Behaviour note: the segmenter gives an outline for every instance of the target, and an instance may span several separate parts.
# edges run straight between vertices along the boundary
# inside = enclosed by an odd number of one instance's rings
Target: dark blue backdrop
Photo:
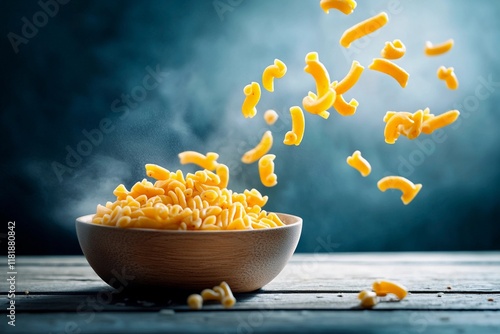
[[[500,78],[498,47],[500,40],[500,3],[485,0],[472,6],[469,1],[358,1],[358,8],[350,17],[334,11],[327,15],[319,8],[319,1],[220,0],[216,1],[120,1],[42,0],[38,1],[2,1],[0,13],[2,29],[1,168],[1,207],[0,236],[5,240],[8,220],[16,220],[18,253],[75,253],[80,252],[74,230],[74,218],[94,211],[96,205],[112,199],[112,189],[121,182],[128,187],[144,177],[144,163],[156,163],[172,170],[181,168],[176,155],[183,150],[215,151],[231,169],[230,187],[236,190],[255,187],[270,197],[267,210],[292,213],[304,217],[304,230],[298,250],[308,252],[500,249],[500,133]],[[345,99],[356,98],[361,104],[353,117],[341,117],[334,110],[328,121],[307,114],[305,139],[298,148],[280,144],[290,125],[289,106],[301,104],[302,97],[315,87],[312,78],[303,71],[305,53],[316,50],[334,80],[344,77],[355,58],[366,68],[388,40],[401,38],[409,51],[398,63],[411,74],[408,87],[404,90],[388,76],[367,70]],[[394,145],[384,144],[382,118],[387,110],[415,111],[427,106],[435,115],[457,107],[462,113],[458,122],[437,136],[423,136],[412,142],[403,137]],[[266,108],[276,109],[281,119],[271,129],[275,137],[276,170],[279,184],[269,190],[260,185],[256,165],[243,166],[240,161],[241,154],[256,144],[267,127],[261,116]],[[261,72],[277,57],[288,65],[288,74],[275,83],[275,93],[263,93],[258,116],[251,120],[241,117],[242,88],[251,81],[260,81]],[[344,49],[337,43],[344,29],[382,10],[391,18],[388,26]],[[381,193],[376,186],[377,180],[388,174],[403,175],[424,187],[412,204],[403,206],[396,191]],[[373,173],[365,179],[345,164],[345,158],[358,148],[372,164]],[[450,38],[455,39],[455,47],[447,55],[431,58],[423,56],[424,41],[440,42]],[[461,88],[451,92],[435,75],[439,65],[454,66]],[[184,171],[193,171],[193,166],[181,166]]]

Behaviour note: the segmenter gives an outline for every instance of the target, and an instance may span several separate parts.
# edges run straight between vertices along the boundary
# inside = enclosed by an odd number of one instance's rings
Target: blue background
[[[500,249],[500,112],[500,77],[498,47],[500,40],[500,3],[492,1],[399,1],[358,1],[358,7],[350,17],[335,11],[325,14],[317,1],[222,0],[218,1],[72,1],[48,8],[53,17],[39,13],[44,9],[35,1],[3,1],[0,6],[2,31],[1,166],[1,237],[5,240],[8,220],[16,220],[18,254],[67,254],[80,252],[74,229],[75,217],[94,212],[96,205],[113,199],[112,191],[120,182],[129,187],[145,177],[144,164],[157,163],[171,170],[194,171],[194,166],[180,166],[176,154],[185,150],[220,153],[219,161],[231,167],[230,189],[256,188],[270,197],[266,210],[291,213],[305,218],[299,252],[465,250]],[[289,107],[301,104],[302,98],[315,87],[313,79],[303,71],[305,54],[316,50],[334,80],[342,79],[355,59],[366,67],[378,56],[385,42],[398,38],[406,44],[407,54],[396,62],[411,74],[406,90],[387,75],[366,69],[355,87],[345,94],[346,99],[356,98],[360,104],[354,117],[342,117],[332,109],[328,121],[306,113],[306,133],[300,147],[283,146],[282,139],[291,126]],[[413,142],[402,136],[394,146],[384,143],[382,118],[387,110],[412,112],[427,107],[435,114],[458,108],[462,113],[459,121],[435,136],[423,135]],[[277,57],[288,65],[288,74],[275,82],[275,93],[263,92],[256,118],[244,119],[240,112],[244,85],[261,79],[262,70]],[[256,164],[242,165],[241,154],[253,147],[268,128],[274,133],[278,186],[267,189],[260,184]],[[337,42],[345,29],[381,11],[387,11],[390,24],[344,49]],[[401,175],[424,186],[411,205],[403,206],[399,191],[380,192],[375,185],[382,176]],[[371,163],[373,173],[364,179],[345,163],[345,158],[358,148]],[[437,43],[453,37],[456,46],[447,54],[433,58],[424,56],[423,47],[427,40]],[[435,76],[438,66],[453,66],[461,84],[458,90],[452,92]],[[263,112],[272,107],[281,117],[272,128],[263,121]],[[21,35],[30,35],[15,49],[8,36]],[[67,156],[71,150],[85,152],[68,165]],[[38,24],[37,32],[26,30],[26,22]],[[147,78],[152,69],[159,72],[156,82]],[[94,135],[94,144],[88,146],[86,132]],[[66,164],[67,170],[54,169]]]

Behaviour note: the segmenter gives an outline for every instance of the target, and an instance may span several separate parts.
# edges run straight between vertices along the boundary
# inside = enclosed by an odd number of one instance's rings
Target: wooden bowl
[[[179,231],[130,228],[131,229],[92,224],[92,215],[80,216],[76,221],[77,236],[82,250],[91,267],[108,284],[116,288],[165,288],[199,290],[212,287],[226,281],[234,292],[248,292],[261,288],[275,278],[282,270],[296,249],[302,229],[302,218],[287,214],[277,214],[287,226],[266,229],[230,231]]]

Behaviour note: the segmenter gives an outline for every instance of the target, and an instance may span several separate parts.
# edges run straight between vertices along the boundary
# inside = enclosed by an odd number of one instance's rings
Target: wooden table
[[[159,292],[137,295],[113,290],[94,273],[83,256],[17,257],[16,294],[16,327],[8,326],[6,314],[9,300],[5,297],[8,287],[3,278],[1,286],[2,300],[0,333],[155,333],[159,332],[218,333],[358,333],[500,333],[500,252],[478,252],[474,253],[417,253],[295,254],[281,274],[272,282],[257,292],[236,295],[238,302],[232,309],[225,309],[216,303],[207,305],[200,311],[193,311],[186,307],[186,294],[173,295]],[[400,302],[389,296],[385,297],[372,310],[361,309],[356,295],[360,290],[370,288],[373,281],[378,278],[394,280],[406,285],[412,294]]]

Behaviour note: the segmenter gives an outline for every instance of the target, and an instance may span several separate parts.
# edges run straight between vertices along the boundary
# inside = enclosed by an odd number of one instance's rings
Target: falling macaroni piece
[[[408,129],[412,127],[414,123],[411,117],[411,113],[405,114],[407,113],[395,113],[387,122],[384,131],[385,142],[388,144],[394,144],[400,136],[402,129]]]
[[[417,138],[420,134],[422,130],[422,125],[424,118],[424,112],[423,110],[419,110],[409,116],[413,122],[412,126],[409,128],[402,128],[401,133],[405,135],[408,139],[413,140]],[[427,109],[427,113],[429,111],[428,107]]]
[[[402,191],[402,195],[401,198],[402,202],[406,205],[412,201],[422,188],[422,184],[414,184],[406,178],[399,176],[387,176],[378,181],[377,185],[380,190],[384,192],[388,189],[398,189]]]
[[[287,132],[284,139],[283,143],[286,145],[292,145],[299,146],[302,140],[305,130],[305,119],[304,114],[301,108],[297,106],[290,107],[290,111],[292,122],[292,130]]]
[[[404,56],[406,51],[406,48],[402,41],[398,39],[396,39],[392,42],[386,42],[384,47],[381,52],[381,56],[384,58],[389,59],[398,59]]]
[[[267,154],[259,159],[259,173],[262,184],[267,187],[274,187],[277,183],[277,176],[274,172],[274,160],[276,156],[272,154]]]
[[[353,61],[350,70],[346,76],[338,83],[334,82],[331,86],[334,86],[335,91],[338,95],[342,95],[354,86],[359,79],[364,70],[364,66],[363,66],[357,61]]]
[[[424,121],[422,125],[422,132],[426,134],[432,134],[436,130],[451,124],[456,121],[461,113],[457,110],[451,110],[437,116],[432,117]]]
[[[343,34],[340,39],[340,45],[346,48],[349,48],[352,42],[369,34],[383,27],[388,21],[388,15],[384,12],[382,12],[361,22],[357,24],[346,30]]]
[[[349,103],[347,103],[344,99],[342,95],[338,95],[333,104],[334,109],[341,115],[344,116],[350,116],[354,115],[356,111],[359,104],[358,101],[353,98],[351,99]]]
[[[258,143],[256,147],[246,152],[242,157],[242,162],[248,164],[252,163],[258,160],[268,152],[271,148],[273,143],[273,139],[271,131],[266,131],[263,135],[260,142]]]
[[[404,299],[407,295],[408,294],[408,290],[402,285],[398,283],[390,281],[384,280],[376,280],[373,284],[372,288],[375,292],[377,296],[384,296],[390,293],[395,295],[400,300]]]
[[[306,64],[304,71],[312,75],[316,83],[317,90],[316,95],[320,98],[329,92],[330,81],[330,77],[328,72],[323,64],[319,61],[319,57],[317,52],[309,52],[306,56],[305,60]]]
[[[287,71],[287,67],[286,66],[281,60],[277,59],[275,59],[273,65],[271,65],[267,66],[263,72],[262,77],[262,83],[264,88],[270,92],[274,92],[274,79],[277,78],[281,78],[285,75]]]
[[[330,9],[336,9],[345,14],[345,15],[349,15],[353,12],[357,5],[356,1],[352,0],[321,0],[320,3],[320,7],[328,14]]]
[[[454,68],[452,67],[447,68],[443,66],[440,66],[437,71],[437,76],[440,80],[444,80],[446,82],[447,88],[451,90],[455,90],[458,88],[459,84],[458,80],[455,73],[454,72]]]
[[[358,295],[358,299],[361,300],[361,307],[366,308],[371,308],[377,304],[378,302],[377,294],[375,292],[367,290],[362,290]]]
[[[226,308],[230,308],[234,306],[236,302],[236,300],[228,284],[224,281],[218,286],[216,286],[211,289],[204,289],[201,293],[201,295],[197,294],[193,294],[189,296],[187,300],[188,306],[192,309],[197,310],[201,309],[204,301],[209,301],[213,300],[218,301]]]
[[[220,181],[219,186],[221,188],[227,188],[229,180],[229,170],[227,166],[223,164],[218,164],[218,166],[216,168],[216,175],[219,176]]]
[[[347,164],[352,167],[359,171],[362,176],[365,177],[369,175],[371,171],[371,166],[368,161],[361,156],[361,152],[357,149],[353,154],[346,159]]]
[[[426,42],[425,45],[424,51],[427,56],[435,56],[440,55],[447,52],[452,48],[454,44],[454,39],[450,39],[440,44],[434,45],[429,41]]]
[[[265,121],[268,125],[272,125],[276,122],[279,117],[279,115],[274,110],[270,109],[268,111],[267,109],[263,116]]]
[[[211,171],[215,170],[218,164],[216,160],[218,159],[219,155],[213,152],[208,152],[206,156],[200,153],[193,151],[186,151],[178,154],[179,159],[181,164],[191,164],[189,163],[195,164],[203,168]]]
[[[389,75],[393,77],[401,86],[401,87],[405,88],[407,84],[409,78],[409,74],[405,70],[394,63],[386,59],[382,58],[374,58],[372,63],[367,67],[372,70],[378,71]]]
[[[261,91],[260,86],[257,82],[253,82],[245,86],[243,91],[245,95],[245,99],[242,105],[242,113],[245,118],[252,118],[256,115],[257,111],[256,106],[259,102],[261,95]]]
[[[170,171],[160,166],[153,164],[147,164],[145,165],[146,171],[146,175],[153,178],[157,180],[165,180],[169,178],[170,176]]]
[[[328,92],[323,95],[318,97],[313,92],[309,92],[308,96],[304,97],[302,103],[303,101],[303,106],[305,110],[313,114],[318,115],[326,119],[329,117],[329,113],[325,111],[330,108],[336,99],[337,95],[335,91],[329,86]]]

